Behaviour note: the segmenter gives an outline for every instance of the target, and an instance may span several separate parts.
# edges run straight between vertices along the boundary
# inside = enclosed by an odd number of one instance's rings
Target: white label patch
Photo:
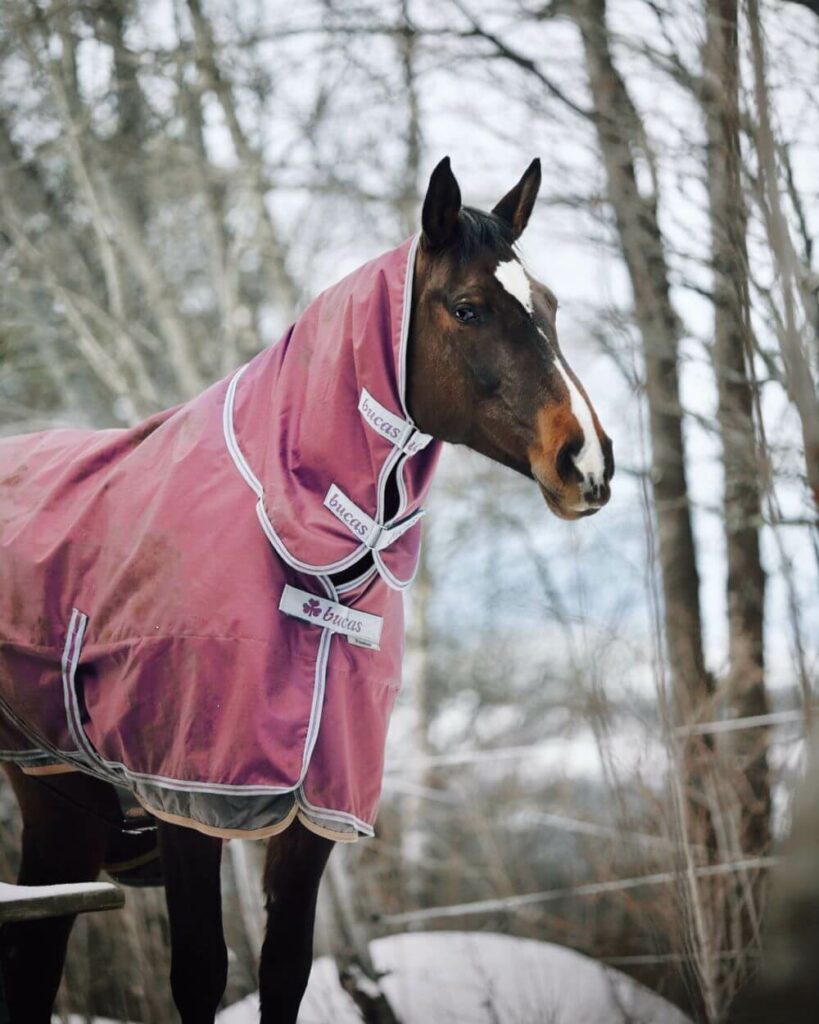
[[[417,510],[413,513],[389,527],[384,527],[378,541],[375,546],[375,550],[381,551],[388,547],[402,536],[426,514],[426,510],[422,508]]]
[[[377,525],[373,519],[341,491],[336,485],[332,484],[327,493],[323,503],[348,530],[363,543],[368,543],[369,539],[377,530]]]
[[[375,649],[379,649],[383,621],[381,617],[352,609],[344,605],[293,587],[286,584],[279,605],[279,610],[285,614],[319,627],[347,636],[351,643]]]
[[[356,538],[372,550],[381,551],[388,547],[411,528],[425,513],[425,509],[420,509],[390,526],[381,526],[354,502],[336,485],[332,484],[327,493],[323,503]]]
[[[412,455],[426,447],[433,438],[418,431],[403,419],[387,409],[371,396],[367,390],[362,388],[358,408],[370,427],[397,447]]]
[[[428,435],[414,429],[408,441],[401,446],[403,451],[411,455],[425,448],[433,439],[431,435]]]
[[[520,262],[515,259],[498,263],[495,273],[496,278],[504,289],[521,304],[529,315],[533,315],[533,306],[531,292],[531,285],[527,274]]]

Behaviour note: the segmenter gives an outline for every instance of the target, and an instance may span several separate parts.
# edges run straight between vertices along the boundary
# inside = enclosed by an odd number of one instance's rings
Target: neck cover
[[[276,345],[192,401],[157,415],[131,430],[55,431],[0,441],[0,760],[15,761],[32,774],[81,769],[130,788],[146,807],[159,816],[218,835],[271,836],[299,816],[308,827],[339,840],[371,834],[381,786],[386,728],[400,682],[403,629],[402,594],[416,569],[423,503],[441,446],[416,430],[406,407],[406,354],[416,239],[368,263],[317,298]]]
[[[410,241],[393,252],[366,265],[316,299],[276,346],[241,371],[231,386],[226,416],[230,450],[238,467],[259,498],[259,516],[270,539],[283,559],[295,568],[318,574],[339,573],[369,554],[386,583],[400,590],[412,580],[417,562],[421,531],[416,528],[440,448],[415,429],[406,407],[406,363],[412,280],[407,268],[414,259],[415,243]],[[396,483],[400,505],[389,521],[385,516],[389,481]]]

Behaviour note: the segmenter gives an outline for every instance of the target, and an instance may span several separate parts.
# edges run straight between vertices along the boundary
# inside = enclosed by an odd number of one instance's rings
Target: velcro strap
[[[365,420],[374,431],[388,440],[403,452],[412,455],[424,448],[433,440],[432,436],[421,432],[412,424],[388,410],[372,397],[366,389],[362,388],[358,408]]]
[[[341,491],[336,485],[332,484],[325,497],[324,504],[336,517],[357,539],[371,550],[380,551],[388,547],[414,525],[425,513],[425,509],[419,509],[412,514],[390,524],[383,525],[379,524]]]
[[[286,585],[279,604],[279,610],[283,613],[324,629],[345,635],[351,643],[374,649],[379,649],[383,621],[381,617],[369,613],[358,611],[323,597]]]

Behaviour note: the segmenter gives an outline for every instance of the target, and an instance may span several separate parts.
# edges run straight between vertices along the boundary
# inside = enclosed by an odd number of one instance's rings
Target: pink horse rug
[[[81,769],[129,789],[155,816],[222,836],[260,837],[282,831],[297,815],[310,828],[337,840],[371,834],[381,788],[386,730],[400,682],[403,635],[403,593],[416,569],[424,501],[441,445],[416,429],[406,407],[406,361],[416,238],[367,264],[318,297],[277,344],[193,400],[126,430],[61,430],[0,440],[0,758],[34,774]]]

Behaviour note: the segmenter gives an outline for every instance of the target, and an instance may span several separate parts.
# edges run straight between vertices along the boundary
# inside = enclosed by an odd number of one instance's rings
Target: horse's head
[[[540,163],[534,160],[517,185],[488,214],[462,205],[458,185],[446,157],[433,171],[423,209],[423,231],[417,255],[409,354],[409,409],[419,429],[447,441],[463,444],[536,480],[550,509],[561,518],[574,519],[594,513],[608,501],[614,468],[612,443],[602,428],[584,388],[568,364],[558,344],[555,322],[557,302],[552,292],[529,274],[513,247],[528,222],[540,183]]]

